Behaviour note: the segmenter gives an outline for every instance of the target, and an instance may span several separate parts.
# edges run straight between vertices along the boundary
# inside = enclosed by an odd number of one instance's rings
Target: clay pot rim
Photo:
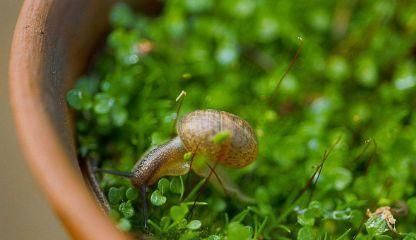
[[[51,206],[60,219],[71,236],[76,239],[124,239],[128,237],[119,231],[104,213],[92,196],[81,176],[81,172],[74,163],[74,159],[62,143],[62,137],[51,119],[50,113],[45,105],[50,104],[58,104],[53,102],[45,103],[43,86],[45,77],[53,77],[54,61],[49,61],[51,57],[42,52],[43,48],[52,48],[45,39],[53,34],[50,29],[50,17],[59,5],[83,5],[82,1],[64,1],[26,0],[21,9],[15,29],[10,56],[9,69],[9,85],[10,101],[18,137],[23,153],[32,173]],[[92,0],[90,4],[101,5],[100,1]],[[48,69],[48,73],[42,72],[44,66]],[[69,111],[65,109],[66,115]]]

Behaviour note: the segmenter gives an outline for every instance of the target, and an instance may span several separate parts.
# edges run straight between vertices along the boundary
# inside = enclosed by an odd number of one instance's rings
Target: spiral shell
[[[228,112],[213,110],[198,110],[185,115],[177,124],[177,130],[180,138],[187,151],[191,151],[198,154],[202,153],[209,157],[211,160],[216,161],[228,167],[239,168],[246,166],[256,159],[258,152],[258,145],[256,137],[252,128],[249,123],[237,116]],[[213,137],[219,133],[225,131],[229,132],[230,136],[228,140],[222,144],[213,143]]]

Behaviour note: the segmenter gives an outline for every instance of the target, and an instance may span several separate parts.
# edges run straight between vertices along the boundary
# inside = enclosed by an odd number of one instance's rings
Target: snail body
[[[179,137],[176,137],[171,140],[165,144],[159,146],[153,149],[146,153],[142,159],[137,162],[133,169],[132,173],[132,177],[130,179],[133,185],[137,187],[141,187],[143,185],[151,185],[159,179],[160,177],[169,175],[172,176],[177,176],[186,174],[189,170],[190,164],[184,161],[183,157],[186,151]]]
[[[176,127],[178,135],[167,143],[157,147],[148,152],[137,162],[132,171],[131,180],[134,186],[138,187],[151,185],[157,181],[160,177],[168,175],[172,176],[185,175],[190,169],[190,163],[184,160],[184,155],[189,152],[197,155],[201,154],[207,156],[210,161],[215,162],[227,167],[236,168],[241,168],[251,163],[256,159],[258,152],[258,146],[256,137],[252,128],[246,121],[235,115],[227,112],[214,110],[197,110],[186,115],[178,122]],[[229,133],[229,138],[222,144],[215,143],[213,139],[217,134],[223,132]]]

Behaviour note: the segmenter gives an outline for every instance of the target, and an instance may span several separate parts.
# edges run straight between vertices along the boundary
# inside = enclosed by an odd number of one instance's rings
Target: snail
[[[258,152],[258,145],[256,137],[252,128],[249,123],[237,116],[228,112],[213,110],[196,110],[186,115],[176,124],[176,128],[178,135],[166,143],[155,148],[144,154],[142,158],[138,160],[131,172],[122,172],[113,170],[99,169],[100,172],[117,175],[129,178],[133,186],[141,190],[143,198],[143,209],[146,210],[146,204],[145,195],[147,186],[154,184],[158,179],[164,176],[177,176],[187,174],[191,169],[191,162],[184,159],[185,154],[190,153],[193,155],[202,155],[215,164],[214,169],[217,164],[227,167],[234,168],[241,168],[248,165],[256,159]],[[231,193],[241,200],[249,202],[251,199],[243,194],[235,187],[232,184],[223,173],[217,172],[215,175],[218,179],[209,179],[211,171],[215,171],[211,168],[207,162],[207,168],[200,168],[192,167],[196,174],[206,177],[215,184],[220,184],[227,193]],[[227,138],[220,143],[214,141],[214,137],[220,133],[227,133]]]
[[[130,179],[133,185],[137,188],[154,184],[160,178],[164,176],[177,176],[186,174],[190,169],[190,163],[184,160],[184,155],[189,152],[198,155],[200,154],[206,156],[209,160],[230,168],[241,168],[248,165],[256,159],[258,152],[258,145],[256,137],[252,128],[249,123],[237,116],[228,112],[213,110],[197,110],[188,114],[178,121],[176,127],[178,135],[165,144],[159,146],[151,150],[138,161],[130,173],[122,173],[117,171],[107,170],[99,170],[106,173],[121,175]],[[227,132],[230,136],[224,143],[220,144],[215,143],[213,139],[217,134],[222,132]],[[204,175],[202,171],[198,171],[198,175]]]

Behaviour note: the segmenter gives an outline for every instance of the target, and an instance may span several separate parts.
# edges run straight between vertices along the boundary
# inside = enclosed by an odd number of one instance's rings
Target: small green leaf
[[[183,190],[181,182],[179,178],[176,177],[174,178],[170,181],[170,191],[177,194],[181,194],[181,193]]]
[[[228,240],[250,240],[252,235],[251,228],[243,225],[238,222],[231,222],[228,226],[228,232],[227,234]]]
[[[152,204],[156,206],[160,206],[165,204],[167,199],[165,198],[167,197],[163,196],[159,190],[155,190],[152,194],[150,199]]]
[[[78,110],[83,109],[89,109],[92,105],[92,98],[90,93],[82,91],[83,90],[77,89],[73,89],[67,92],[66,98],[69,105],[73,108]]]
[[[126,196],[128,200],[132,201],[138,198],[139,193],[138,192],[135,188],[129,187],[131,188],[128,188],[126,192]]]
[[[297,239],[300,240],[315,240],[314,235],[311,227],[307,226],[303,226],[305,227],[300,228],[298,232]]]
[[[108,113],[114,104],[114,99],[107,94],[103,93],[99,93],[95,95],[94,100],[95,101],[94,106],[94,111],[98,114],[103,114]]]
[[[126,218],[131,218],[134,214],[135,212],[133,207],[130,201],[126,201],[128,202],[124,202],[119,205],[119,210],[123,215]]]
[[[322,214],[323,210],[321,205],[320,202],[316,201],[312,201],[309,205],[307,210],[312,216],[316,217],[320,217]]]
[[[303,226],[313,226],[315,222],[315,220],[314,216],[307,211],[303,214],[299,214],[297,217],[297,222]]]
[[[345,80],[349,75],[350,74],[348,62],[347,63],[346,59],[340,56],[332,56],[328,61],[327,71],[326,72],[327,76],[330,80],[339,81]]]
[[[108,214],[110,218],[116,221],[118,221],[120,219],[120,215],[118,211],[114,209],[110,209]]]
[[[222,144],[229,139],[231,135],[229,131],[224,131],[217,133],[212,139],[212,141],[216,144]]]
[[[75,87],[75,88],[84,91],[82,92],[87,92],[91,94],[95,93],[98,89],[99,84],[99,80],[97,77],[93,76],[83,76],[76,82]]]
[[[177,222],[176,229],[185,229],[187,225],[187,221],[186,218],[183,218],[178,221]]]
[[[161,178],[158,182],[158,187],[159,191],[163,194],[167,193],[167,191],[169,188],[170,184],[169,180],[165,178]]]
[[[196,230],[200,228],[202,224],[201,223],[199,220],[193,220],[187,224],[187,228],[192,230]]]
[[[223,46],[220,46],[217,50],[215,55],[216,57],[217,62],[222,65],[229,65],[235,62],[238,57],[238,53],[235,44],[223,44]]]
[[[209,206],[212,210],[216,212],[220,212],[224,211],[227,207],[227,203],[226,202],[223,198],[217,197],[213,197],[209,203]]]
[[[388,227],[386,221],[382,218],[381,217],[376,215],[377,216],[373,216],[368,219],[365,224],[367,231],[368,232],[370,236],[377,236],[382,234],[387,231],[388,231]]]
[[[135,21],[135,17],[134,14],[131,9],[127,4],[123,3],[117,3],[111,12],[110,17],[110,21],[113,26],[127,28],[133,25]]]
[[[117,226],[117,228],[121,230],[126,232],[130,231],[132,226],[129,220],[125,218],[121,218],[118,223]]]
[[[108,195],[109,202],[112,204],[117,204],[122,200],[123,196],[123,192],[121,188],[113,187],[112,186],[109,190]]]
[[[262,203],[268,203],[270,199],[268,190],[266,190],[268,189],[262,186],[261,186],[257,188],[256,189],[255,196],[258,201]]]
[[[66,98],[69,105],[75,109],[80,110],[82,107],[82,91],[78,89],[72,89],[67,93]]]
[[[128,112],[122,107],[116,107],[112,109],[111,115],[114,125],[119,127],[123,125],[126,121],[128,117]]]
[[[364,56],[362,57],[357,59],[357,65],[355,68],[356,79],[364,86],[368,87],[372,87],[376,85],[377,84],[378,76],[378,69],[375,60],[372,56]]]
[[[350,208],[346,208],[348,209],[340,210],[335,210],[330,212],[326,212],[325,214],[325,218],[329,219],[338,220],[350,220],[352,217],[352,212]]]
[[[179,221],[185,217],[185,216],[188,212],[188,207],[186,205],[182,204],[178,206],[175,206],[171,207],[170,211],[170,215],[173,220],[175,221]]]

